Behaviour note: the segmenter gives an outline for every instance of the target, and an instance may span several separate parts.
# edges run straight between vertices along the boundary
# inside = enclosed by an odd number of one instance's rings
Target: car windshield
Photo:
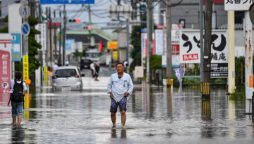
[[[57,78],[64,77],[75,77],[77,74],[75,69],[60,69],[55,71],[55,75]]]

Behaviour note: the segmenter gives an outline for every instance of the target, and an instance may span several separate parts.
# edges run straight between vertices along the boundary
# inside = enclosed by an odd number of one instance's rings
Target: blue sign
[[[74,51],[74,47],[75,41],[74,39],[67,39],[65,43],[65,50],[67,54],[69,54]]]
[[[94,1],[96,0],[40,0],[40,3],[43,4],[94,4]]]
[[[11,36],[12,34],[12,39],[11,43],[12,43],[11,47],[12,57],[12,62],[20,62],[21,60],[21,34],[19,33],[12,33]]]
[[[26,22],[24,22],[21,27],[22,34],[25,36],[28,36],[30,32],[30,25]]]

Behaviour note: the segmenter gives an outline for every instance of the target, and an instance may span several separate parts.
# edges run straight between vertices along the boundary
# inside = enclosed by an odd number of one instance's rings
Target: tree
[[[132,72],[134,70],[135,66],[140,65],[141,65],[141,28],[143,27],[139,26],[134,26],[132,30],[131,37],[131,43],[133,47],[133,50],[131,52],[131,56],[133,60],[130,66],[130,72]]]
[[[1,20],[0,21],[1,24],[0,33],[8,33],[8,16],[7,16]]]
[[[40,63],[38,57],[38,50],[41,49],[41,45],[35,40],[35,36],[36,34],[40,34],[40,31],[37,30],[33,27],[38,24],[38,20],[34,17],[30,16],[28,19],[28,24],[29,22],[31,29],[28,38],[28,46],[29,62],[29,72],[31,77],[35,76],[34,75],[35,70],[40,66]],[[16,63],[15,64],[15,70],[22,71],[22,62],[18,62]]]

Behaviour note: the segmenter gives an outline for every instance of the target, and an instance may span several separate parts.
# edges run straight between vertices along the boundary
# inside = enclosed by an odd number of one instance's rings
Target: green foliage
[[[240,58],[235,58],[235,70],[236,78],[235,76],[236,86],[244,86],[245,76],[245,57],[238,57]]]
[[[8,33],[8,16],[6,16],[3,18],[4,19],[0,21],[3,23],[4,23],[2,26],[1,30],[0,28],[0,33]],[[5,27],[4,25],[5,25],[7,26]]]
[[[151,64],[150,62],[150,68],[155,70],[156,69],[161,69],[162,68],[161,63],[162,65],[162,57],[157,55],[152,55],[154,56],[151,56],[150,60]]]
[[[8,27],[3,27],[5,28],[0,29],[0,33],[8,33]]]
[[[40,34],[40,31],[36,30],[34,27],[37,23],[38,25],[38,20],[34,17],[30,16],[28,19],[28,21],[31,27],[30,33],[28,38],[29,52],[28,51],[29,55],[29,69],[31,74],[32,72],[32,75],[35,71],[40,65],[39,59],[37,57],[39,48],[40,49],[41,49],[41,45],[35,40],[35,36],[36,34]]]
[[[28,20],[28,24],[29,22],[30,26],[34,26],[38,24],[39,20],[38,22],[38,19],[32,16],[29,16]]]
[[[83,56],[83,52],[80,52],[76,49],[74,53],[73,54],[75,58],[82,57]]]
[[[5,16],[3,20],[4,22],[8,23],[8,16]]]
[[[198,77],[187,77],[183,78],[183,79],[182,83],[183,81],[183,85],[191,86],[192,85],[200,85],[200,78]]]
[[[36,34],[40,34],[40,31],[36,30],[34,27],[37,23],[38,25],[38,20],[34,17],[30,16],[28,19],[28,21],[30,25],[31,28],[30,33],[28,39],[28,46],[29,62],[29,71],[30,75],[34,75],[35,70],[40,66],[40,62],[37,55],[38,55],[38,50],[41,49],[41,45],[35,40],[35,36]],[[21,71],[22,71],[22,64],[21,62],[17,62],[15,65],[15,69]]]
[[[244,101],[245,99],[245,87],[244,86],[240,86],[242,87],[237,88],[236,92],[233,94],[232,94],[229,96],[230,100],[238,101],[236,100]]]
[[[131,37],[131,43],[133,47],[133,50],[131,52],[131,57],[133,58],[133,62],[130,65],[130,71],[132,72],[134,70],[135,66],[140,65],[141,65],[141,26],[134,26],[132,30]]]
[[[220,85],[227,85],[227,78],[213,78],[209,81],[211,81],[211,84]]]

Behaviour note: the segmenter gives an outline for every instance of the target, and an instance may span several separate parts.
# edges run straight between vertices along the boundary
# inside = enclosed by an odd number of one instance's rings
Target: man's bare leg
[[[121,111],[121,119],[122,127],[125,128],[126,116],[126,112],[125,111]]]
[[[112,128],[116,128],[116,113],[111,112],[111,120],[113,125]]]

